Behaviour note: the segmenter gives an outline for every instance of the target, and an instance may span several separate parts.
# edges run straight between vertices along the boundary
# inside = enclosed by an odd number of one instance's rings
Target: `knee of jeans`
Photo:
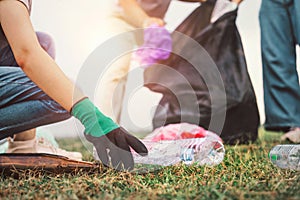
[[[42,32],[36,32],[37,37],[40,44],[43,49],[54,59],[55,59],[55,44],[53,39],[49,34]]]
[[[66,110],[59,104],[55,101],[51,99],[44,99],[46,100],[41,100],[42,103],[46,109],[54,113],[59,114],[68,114],[70,113]]]

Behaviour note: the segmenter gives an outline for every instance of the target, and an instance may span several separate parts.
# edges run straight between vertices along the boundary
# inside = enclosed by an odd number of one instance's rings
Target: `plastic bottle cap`
[[[278,155],[271,155],[271,160],[277,161],[276,160],[278,159]]]

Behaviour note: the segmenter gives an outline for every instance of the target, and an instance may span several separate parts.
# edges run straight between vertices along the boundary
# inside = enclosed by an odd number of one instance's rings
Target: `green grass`
[[[212,168],[208,167],[179,165],[170,167],[166,167],[154,172],[139,175],[126,172],[118,173],[111,170],[89,174],[82,172],[75,174],[48,175],[37,172],[29,172],[18,179],[7,177],[2,177],[0,181],[0,199],[300,199],[300,173],[295,171],[287,170],[282,170],[271,164],[268,158],[268,153],[272,147],[279,143],[278,140],[281,134],[263,131],[265,130],[260,129],[260,139],[253,144],[247,145],[226,146],[226,155],[224,161],[219,165]],[[70,150],[82,151],[86,160],[91,160],[92,156],[88,152],[83,146],[79,139],[64,139],[59,141],[60,146]]]

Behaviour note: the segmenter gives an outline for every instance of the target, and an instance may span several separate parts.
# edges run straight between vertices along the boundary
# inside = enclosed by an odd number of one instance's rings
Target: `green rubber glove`
[[[148,151],[144,144],[139,140],[135,137],[131,135],[124,129],[120,127],[109,118],[102,114],[94,105],[90,100],[86,98],[75,104],[72,109],[71,112],[72,115],[81,121],[85,128],[85,136],[89,142],[91,142],[95,146],[98,155],[100,159],[105,166],[112,167],[118,170],[132,170],[134,166],[134,163],[130,148],[130,147],[138,153],[143,156],[147,155]]]
[[[87,98],[85,98],[74,105],[71,112],[72,115],[81,121],[85,128],[85,134],[92,135],[90,136],[98,137],[102,136],[119,127],[112,119],[108,117],[101,113],[97,107]]]

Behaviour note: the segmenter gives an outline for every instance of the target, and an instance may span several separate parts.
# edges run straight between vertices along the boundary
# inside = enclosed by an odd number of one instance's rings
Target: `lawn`
[[[50,174],[45,174],[35,171],[30,171],[24,174],[21,174],[19,179],[1,176],[0,187],[0,199],[300,199],[300,171],[284,170],[278,168],[271,163],[268,158],[268,153],[272,147],[279,143],[278,141],[279,133],[266,132],[260,128],[260,140],[251,145],[244,145],[226,146],[226,155],[224,161],[219,165],[214,167],[192,166],[179,165],[170,167],[166,167],[159,170],[143,174],[138,174],[126,172],[119,173],[111,170],[101,170],[93,174],[88,174],[84,172],[79,172],[75,174],[62,174],[58,175]],[[81,151],[86,159],[91,161],[92,157],[83,146],[79,139],[60,139],[59,144],[67,149]]]

